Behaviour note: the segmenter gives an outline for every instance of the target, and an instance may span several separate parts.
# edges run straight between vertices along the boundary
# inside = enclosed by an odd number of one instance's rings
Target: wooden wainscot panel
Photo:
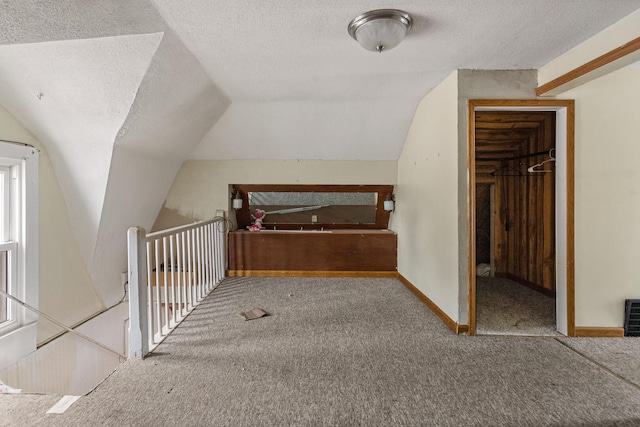
[[[393,232],[385,230],[347,230],[330,232],[298,231],[263,231],[259,232],[237,231],[229,233],[229,270],[323,271],[397,271],[397,235]]]

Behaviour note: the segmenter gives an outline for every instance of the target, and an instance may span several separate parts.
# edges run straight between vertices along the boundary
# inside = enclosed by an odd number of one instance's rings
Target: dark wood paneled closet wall
[[[555,145],[555,112],[476,112],[476,177],[477,187],[495,185],[494,222],[495,233],[494,240],[495,271],[497,276],[507,276],[549,294],[555,293],[555,162],[547,162],[541,169],[552,170],[545,173],[529,173],[527,168],[550,158],[549,152]],[[476,195],[489,194],[489,191],[479,191]],[[482,200],[476,200],[477,207],[482,204]]]

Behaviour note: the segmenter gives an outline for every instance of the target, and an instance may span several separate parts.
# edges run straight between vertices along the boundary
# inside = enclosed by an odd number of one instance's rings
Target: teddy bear
[[[257,208],[253,215],[252,213],[252,218],[254,219],[254,223],[246,228],[250,231],[259,231],[265,228],[262,225],[264,219],[266,215],[266,211]]]

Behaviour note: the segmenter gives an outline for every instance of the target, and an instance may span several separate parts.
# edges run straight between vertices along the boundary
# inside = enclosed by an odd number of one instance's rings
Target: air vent
[[[625,324],[624,328],[625,332],[625,336],[640,337],[640,299],[627,299],[625,302]]]

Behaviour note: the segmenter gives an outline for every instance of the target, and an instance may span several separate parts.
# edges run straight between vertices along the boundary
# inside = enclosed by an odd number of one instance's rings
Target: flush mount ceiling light
[[[412,26],[412,19],[410,15],[404,11],[393,9],[381,9],[367,12],[354,18],[350,23],[348,27],[349,34],[367,50],[380,52],[392,49],[400,43]]]

